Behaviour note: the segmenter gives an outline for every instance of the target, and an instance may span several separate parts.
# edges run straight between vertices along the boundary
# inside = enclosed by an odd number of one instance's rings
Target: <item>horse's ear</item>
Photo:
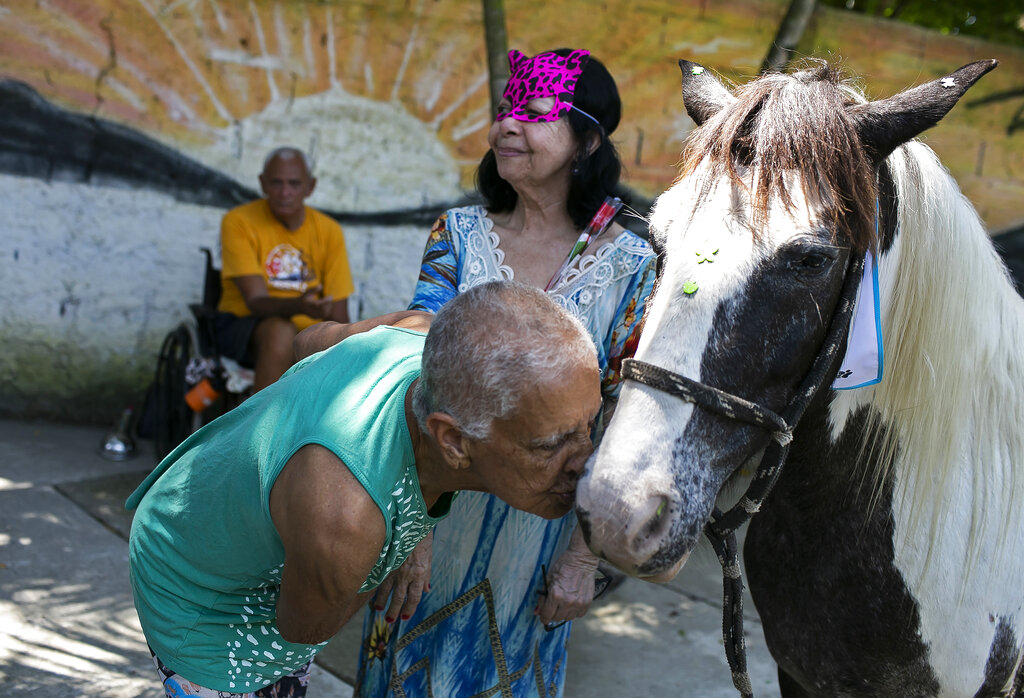
[[[905,91],[886,99],[850,106],[849,111],[856,123],[862,144],[876,163],[880,163],[899,146],[935,125],[945,116],[972,85],[985,74],[997,66],[999,61],[990,59],[969,64],[944,77]]]
[[[722,83],[701,65],[684,60],[679,60],[679,65],[682,72],[682,92],[685,109],[692,120],[699,126],[710,118],[724,107],[734,102],[735,98]]]

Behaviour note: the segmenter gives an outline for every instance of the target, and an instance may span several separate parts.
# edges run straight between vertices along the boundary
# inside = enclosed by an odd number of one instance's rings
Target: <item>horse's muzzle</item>
[[[592,551],[631,575],[646,578],[658,578],[651,581],[666,581],[674,576],[685,560],[696,541],[681,540],[673,535],[674,526],[673,517],[678,510],[669,494],[654,494],[646,497],[640,506],[626,506],[622,501],[608,502],[599,507],[590,501],[587,486],[582,481],[577,493],[576,513],[585,539]]]

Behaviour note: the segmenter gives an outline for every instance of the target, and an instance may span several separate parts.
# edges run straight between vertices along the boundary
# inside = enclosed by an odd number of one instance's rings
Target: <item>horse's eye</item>
[[[817,253],[812,253],[803,258],[800,263],[803,268],[816,270],[824,267],[831,261],[830,258],[823,254]]]
[[[786,250],[782,256],[787,269],[795,273],[802,278],[809,276],[815,278],[831,269],[833,264],[839,256],[839,250],[831,246],[811,243],[794,245]]]

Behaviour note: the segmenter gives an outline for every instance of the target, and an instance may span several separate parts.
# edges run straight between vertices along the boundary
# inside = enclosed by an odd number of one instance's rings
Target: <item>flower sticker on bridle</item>
[[[509,103],[509,109],[500,110],[495,119],[500,121],[510,116],[518,121],[533,122],[544,122],[557,121],[572,108],[573,96],[577,81],[589,59],[590,51],[578,48],[565,57],[549,52],[529,58],[518,50],[509,51],[510,77],[503,93],[503,99]],[[537,114],[526,109],[530,102],[542,98],[554,98],[554,107],[547,114]]]

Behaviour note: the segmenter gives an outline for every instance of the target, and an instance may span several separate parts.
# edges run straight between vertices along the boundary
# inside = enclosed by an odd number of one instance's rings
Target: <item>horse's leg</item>
[[[780,667],[778,670],[778,675],[780,694],[783,698],[812,698],[810,694],[801,686],[787,673]]]

